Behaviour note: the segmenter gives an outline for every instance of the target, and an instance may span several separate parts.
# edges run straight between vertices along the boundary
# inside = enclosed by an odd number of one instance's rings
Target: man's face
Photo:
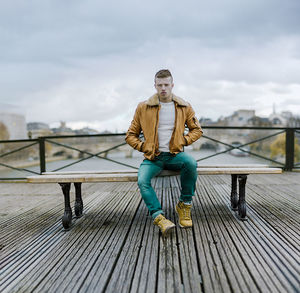
[[[174,85],[172,81],[172,77],[167,77],[165,78],[156,78],[155,81],[155,87],[157,91],[159,98],[163,100],[169,100],[172,96],[172,89]]]

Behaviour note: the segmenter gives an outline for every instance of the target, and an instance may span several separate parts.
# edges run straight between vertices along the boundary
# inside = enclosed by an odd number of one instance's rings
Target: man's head
[[[173,78],[170,71],[166,69],[165,69],[158,71],[155,75],[155,87],[157,91],[160,101],[164,102],[168,102],[172,101],[172,90],[174,85],[173,82]]]

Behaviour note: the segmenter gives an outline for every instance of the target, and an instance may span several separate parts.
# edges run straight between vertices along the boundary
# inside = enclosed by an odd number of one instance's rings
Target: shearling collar
[[[158,106],[159,104],[159,99],[157,94],[155,94],[149,98],[146,102],[147,105],[152,106]],[[177,96],[173,94],[172,99],[174,101],[177,103],[179,104],[177,105],[184,106],[188,106],[188,103],[179,97],[177,97]]]

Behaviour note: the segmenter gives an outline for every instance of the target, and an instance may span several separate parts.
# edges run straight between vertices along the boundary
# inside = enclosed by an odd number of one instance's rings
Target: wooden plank
[[[197,173],[200,175],[208,175],[227,174],[278,174],[282,173],[282,170],[278,168],[223,168],[225,169],[219,168],[203,168]]]
[[[53,267],[53,264],[55,264],[62,259],[64,255],[69,250],[65,250],[65,245],[69,242],[65,240],[68,239],[73,242],[74,237],[70,236],[74,233],[76,233],[76,229],[75,229],[69,233],[59,233],[61,229],[59,224],[58,234],[48,233],[49,241],[41,244],[40,243],[36,244],[33,248],[39,253],[34,254],[31,251],[27,251],[34,257],[24,257],[26,254],[26,250],[22,251],[24,263],[18,263],[17,267],[19,276],[19,280],[15,285],[21,286],[25,287],[30,285],[33,286],[33,283],[37,281],[41,282],[40,276],[44,273],[49,277],[49,268]],[[21,276],[23,276],[22,280],[24,280],[24,277],[29,277],[29,282],[24,283],[20,281]],[[35,271],[35,267],[38,273],[39,274],[35,275],[28,276],[28,271],[33,272]],[[58,266],[56,266],[55,272],[59,272],[62,268],[61,264]],[[89,233],[90,230],[85,230],[81,228],[82,233]],[[60,277],[54,279],[55,283],[60,281]],[[53,255],[53,253],[57,255],[57,257],[51,258]],[[21,273],[18,268],[18,267],[22,268]],[[116,197],[117,202],[120,200]],[[44,255],[45,251],[48,254]],[[49,278],[46,282],[49,283]],[[49,263],[46,265],[47,260]],[[57,249],[57,244],[58,246],[59,249]],[[50,262],[49,258],[52,260]],[[10,288],[6,286],[5,288]],[[34,280],[34,282],[31,281]]]
[[[193,288],[199,288],[199,274],[201,274],[204,292],[297,292],[299,285],[299,227],[299,219],[294,216],[300,213],[299,200],[299,175],[285,173],[281,175],[256,175],[250,176],[247,184],[248,222],[235,221],[234,213],[230,211],[230,177],[225,175],[215,176],[210,175],[200,176],[197,181],[197,195],[194,200],[192,214],[194,225],[192,232],[178,228],[164,247],[157,228],[152,223],[152,218],[143,214],[146,208],[143,202],[137,208],[135,199],[140,200],[135,182],[87,184],[88,195],[83,195],[87,213],[80,219],[76,219],[76,225],[67,234],[61,229],[60,220],[62,207],[50,200],[18,216],[14,215],[10,227],[8,217],[0,222],[0,243],[9,237],[9,247],[2,248],[0,258],[0,291],[5,293],[10,292],[42,292],[46,291],[87,292],[112,291],[115,287],[120,292],[166,292],[192,292]],[[169,219],[177,222],[174,216],[174,207],[179,195],[179,177],[159,177],[153,180]],[[32,191],[38,192],[40,186],[34,185],[27,189],[20,186],[14,192],[21,192],[24,188],[24,197]],[[38,228],[39,214],[45,214],[41,227]],[[41,185],[44,194],[50,192],[52,188]],[[12,194],[10,188],[4,188],[0,192]],[[57,187],[56,195],[61,190]]]
[[[226,276],[217,250],[215,245],[216,241],[211,230],[209,226],[209,222],[213,220],[207,212],[207,203],[203,199],[206,193],[202,185],[197,185],[196,191],[197,197],[196,195],[193,201],[193,208],[194,212],[197,216],[194,219],[194,225],[196,244],[198,252],[203,251],[205,257],[200,257],[200,266],[202,274],[203,284],[204,288],[204,292],[230,292],[231,290]],[[202,273],[206,270],[209,274]],[[207,261],[204,264],[203,260]],[[212,287],[212,291],[207,291],[211,289]]]
[[[219,214],[219,210],[223,208],[221,204],[215,205],[215,204],[211,195],[213,191],[210,185],[205,186],[205,192],[203,197],[202,195],[202,200],[206,205],[206,211],[205,211],[210,219],[215,219],[212,221],[208,221],[209,227],[213,236],[213,243],[218,253],[223,270],[222,273],[227,280],[230,287],[233,292],[258,292],[258,289],[255,285],[239,255],[234,243],[227,233],[227,226],[223,223],[222,219]]]
[[[248,237],[251,236],[252,239],[254,239],[253,242],[253,249],[255,249],[259,248],[259,247],[254,236],[253,238],[251,233],[247,233]],[[281,286],[280,282],[274,279],[273,274],[274,274],[271,270],[270,274],[271,282],[274,283],[278,282],[279,286]],[[261,251],[258,255],[257,264],[258,264],[263,260],[262,258]],[[251,246],[251,243],[247,237],[245,239],[245,243]],[[228,195],[227,197],[225,196],[221,193],[222,194],[222,198],[223,196],[227,202],[228,200],[228,205],[230,204],[229,202]],[[249,223],[242,223],[244,224],[239,226],[241,226],[241,228],[246,227],[247,227]],[[240,224],[242,224],[233,220],[233,223]],[[269,264],[266,266],[269,271],[270,269]],[[217,197],[219,201],[220,200],[220,196]],[[280,289],[279,292],[282,292],[282,289]],[[266,274],[266,272],[264,275],[265,278]],[[249,216],[250,220],[252,219]],[[253,272],[250,273],[253,274]],[[229,187],[228,190],[229,192]],[[229,193],[228,191],[227,194]],[[256,234],[258,233],[253,233]],[[285,287],[280,287],[283,288]],[[259,237],[258,239],[260,239]],[[248,250],[249,252],[249,249]]]
[[[137,181],[137,173],[126,173],[118,174],[112,173],[114,174],[84,174],[78,175],[74,174],[68,175],[47,175],[31,176],[27,177],[28,183],[52,183],[57,182],[61,183],[72,182],[118,182],[133,181]],[[215,168],[199,168],[197,171],[199,175],[205,175],[236,174],[278,174],[282,173],[282,170],[278,168]],[[160,175],[161,176],[179,175],[177,171],[164,170]]]
[[[119,174],[130,173],[135,173],[139,172],[135,169],[125,169],[121,170],[97,170],[77,171],[65,171],[47,172],[43,172],[42,175],[71,175],[90,174],[116,174],[121,173]],[[197,169],[201,170],[203,168],[269,168],[269,165],[261,164],[222,164],[218,165],[213,164],[209,165],[199,165]]]
[[[168,186],[169,192],[169,201],[171,204],[176,225],[176,232],[177,246],[180,264],[182,279],[183,288],[183,292],[203,292],[202,283],[202,278],[200,270],[200,266],[199,262],[198,253],[196,249],[195,241],[193,233],[193,228],[184,229],[179,227],[178,221],[178,217],[175,212],[175,207],[178,202],[180,197],[179,178],[174,176],[169,178],[168,179],[170,186]]]
[[[43,172],[42,175],[70,175],[95,174],[121,174],[136,173],[139,171],[135,169],[125,169],[123,170],[95,170],[77,171],[63,171],[47,172]]]
[[[28,245],[32,244],[39,236],[43,231],[48,228],[50,223],[60,222],[63,214],[63,196],[59,194],[54,197],[55,203],[54,201],[46,202],[42,205],[38,205],[20,215],[13,217],[12,220],[3,221],[0,225],[1,234],[0,235],[0,241],[5,244],[5,249],[1,251],[3,257],[11,253],[11,251],[16,251],[20,245],[25,245],[28,241]],[[93,189],[90,184],[83,187],[83,195],[92,193]],[[13,233],[13,231],[18,231],[22,236],[22,242],[16,241],[16,240],[20,239],[18,234]],[[84,212],[88,211],[89,207],[89,203],[85,203],[85,208]],[[60,189],[57,185],[58,189],[57,188],[58,192],[61,193]],[[72,189],[72,198],[75,197]],[[102,183],[102,189],[104,186]],[[72,200],[72,206],[74,201]],[[40,191],[43,192],[43,189]]]
[[[198,164],[198,169],[205,168],[268,168],[271,166],[264,164],[218,164],[220,165],[212,164],[205,165],[203,164]]]
[[[68,292],[75,292],[80,289],[84,292],[101,292],[105,287],[109,277],[119,256],[120,250],[122,248],[124,239],[126,239],[128,229],[132,220],[132,216],[124,217],[130,202],[134,211],[140,203],[136,200],[137,196],[136,192],[129,192],[123,196],[123,198],[110,212],[104,211],[103,215],[105,216],[104,226],[99,226],[96,219],[94,218],[93,227],[96,231],[88,243],[80,248],[80,251],[76,253],[72,253],[74,256],[70,264],[65,264],[66,269],[70,266],[71,270],[65,272],[67,273],[59,274],[60,282],[46,289],[55,292],[59,291]],[[75,256],[79,254],[82,260],[78,262]],[[67,257],[64,261],[68,261]]]
[[[260,291],[277,292],[283,292],[284,288],[280,284],[277,279],[273,279],[273,274],[269,267],[263,260],[256,246],[255,242],[252,244],[247,237],[251,236],[244,232],[243,226],[248,223],[241,223],[233,220],[231,215],[224,205],[224,208],[220,209],[219,210],[221,214],[222,220],[226,225],[226,229],[231,237],[234,244],[237,249],[239,254],[248,270],[249,276],[253,277],[253,283],[257,285]],[[211,195],[218,204],[219,208],[223,203],[222,198],[228,199],[228,194],[229,188],[224,194],[224,191],[220,185],[219,186],[213,185],[217,193],[211,193]],[[220,193],[225,195],[220,197]],[[230,204],[228,200],[227,205]]]
[[[259,260],[267,263],[268,270],[271,270],[270,276],[271,276],[273,282],[279,284],[283,290],[287,290],[287,292],[293,292],[293,286],[290,282],[294,282],[292,274],[288,277],[284,275],[282,270],[282,266],[289,266],[287,261],[279,256],[281,251],[282,250],[278,251],[272,247],[271,249],[272,245],[277,243],[278,239],[270,236],[268,240],[268,235],[263,233],[265,227],[265,223],[261,222],[259,218],[253,215],[251,207],[249,207],[248,217],[250,221],[249,221],[240,227],[245,229],[248,240],[246,237],[246,243],[253,243],[253,247],[259,251]],[[260,222],[259,226],[253,225],[257,222]],[[274,278],[274,274],[278,279],[278,281]],[[250,220],[255,217],[255,220]],[[225,196],[222,194],[220,195],[223,197]],[[227,197],[228,203],[229,206],[229,201]]]
[[[118,204],[120,203],[118,196],[117,197],[120,187],[112,191],[116,193],[105,197],[101,204],[100,202],[94,202],[93,208],[85,217],[85,219],[80,219],[80,222],[72,229],[72,233],[68,234],[67,241],[64,240],[62,248],[55,252],[55,254],[47,258],[47,263],[42,266],[49,267],[49,271],[44,271],[47,275],[47,279],[34,280],[37,282],[37,288],[43,288],[50,285],[49,280],[54,279],[56,284],[60,282],[65,282],[60,277],[55,275],[62,270],[67,273],[67,271],[73,268],[73,264],[82,256],[82,250],[86,249],[87,251],[90,249],[91,241],[99,235],[99,230],[106,233],[106,228],[110,220],[107,217],[106,211],[115,209],[119,210]],[[100,198],[98,193],[95,198],[96,199]],[[124,197],[125,203],[128,199]],[[102,216],[97,217],[98,214]]]
[[[209,176],[203,176],[198,179],[203,180],[204,178],[204,182],[201,184],[204,186],[208,186],[208,185],[212,186],[212,183],[214,187],[218,186],[222,186],[222,187],[226,186],[226,190],[225,192],[223,191],[218,192],[219,194],[220,195],[216,195],[216,200],[217,198],[222,206],[222,202],[220,198],[225,198],[227,202],[227,205],[230,206],[230,201],[229,197],[230,191],[230,186],[222,184],[218,185],[214,184],[214,178],[213,178]],[[237,225],[235,226],[239,226],[243,227],[249,223],[241,223],[237,221],[232,221],[228,223],[232,223]],[[259,254],[257,255],[259,255],[255,263],[259,263],[261,259],[261,255]],[[270,274],[271,282],[274,282],[274,284],[276,280],[274,281],[272,281],[272,273]],[[256,272],[256,268],[254,271],[255,272],[251,271],[251,273],[252,275],[256,273],[253,273]],[[245,243],[247,244],[248,242],[247,237],[244,242]],[[229,210],[224,207],[225,208],[224,211],[229,212]],[[254,249],[256,249],[256,244],[253,245]],[[218,210],[219,210],[221,206],[219,204],[218,206]],[[277,291],[280,292],[284,292],[281,290]],[[215,193],[211,193],[211,197],[213,194]],[[243,243],[243,240],[241,240],[241,243]],[[249,251],[249,249],[246,250]],[[245,259],[248,260],[248,258]],[[249,266],[248,263],[247,266]]]
[[[158,264],[159,243],[160,235],[157,227],[153,225],[152,217],[149,214],[146,219],[145,231],[144,236],[142,240],[140,252],[139,257],[136,264],[136,268],[132,280],[132,284],[130,292],[157,292],[157,275],[159,263]],[[158,183],[157,179],[153,179],[153,186],[158,194],[158,199],[161,200],[161,193],[157,192],[158,190]],[[144,202],[142,202],[142,206],[145,206]]]
[[[160,236],[159,255],[159,261],[157,275],[158,280],[157,285],[157,292],[179,292],[183,291],[182,288],[181,274],[177,246],[176,235],[174,232],[167,237]],[[170,202],[168,191],[166,189],[166,181],[161,177],[156,178],[160,184],[159,189],[157,192],[161,193],[161,199],[162,207],[164,211],[166,218],[174,222],[174,214],[171,207]]]
[[[30,266],[36,266],[34,265],[40,266],[40,262],[44,262],[44,258],[38,262],[34,260],[39,259],[40,255],[51,248],[50,250],[54,250],[58,243],[60,238],[67,235],[58,232],[62,230],[60,223],[56,223],[54,226],[55,231],[45,231],[38,240],[34,242],[29,245],[25,246],[20,252],[21,257],[19,261],[18,258],[14,263],[10,262],[8,267],[6,267],[5,273],[8,274],[9,272],[9,267],[15,266],[12,268],[15,269],[18,275],[19,274],[23,275],[25,270],[26,272]],[[41,266],[38,270],[38,277],[41,273]],[[43,268],[47,270],[48,266],[46,266]],[[36,280],[37,276],[31,278]],[[46,260],[49,255],[49,250],[47,255]],[[25,286],[21,281],[21,285]],[[4,287],[9,289],[9,286]],[[16,276],[16,273],[13,275]],[[21,270],[19,269],[21,266]],[[30,284],[30,282],[27,283]],[[9,285],[12,286],[12,284]]]
[[[25,216],[20,216],[20,220],[13,221],[11,225],[7,224],[1,225],[2,230],[0,242],[4,244],[4,248],[1,252],[2,260],[9,255],[12,257],[11,253],[16,251],[27,242],[29,246],[34,240],[34,239],[38,238],[41,232],[49,228],[49,223],[55,223],[61,219],[62,211],[63,209],[59,205],[52,209],[50,208],[48,212],[41,213],[34,209],[29,212],[25,213]],[[20,236],[21,235],[22,242],[19,242]],[[18,234],[14,233],[18,230]],[[27,221],[31,219],[31,222]]]
[[[277,231],[287,242],[286,243],[294,247],[294,253],[298,253],[300,258],[300,253],[297,251],[300,244],[300,239],[299,232],[300,226],[298,218],[300,208],[295,205],[291,207],[287,201],[284,205],[284,201],[280,202],[281,200],[276,197],[276,194],[272,192],[272,193],[266,188],[257,188],[257,186],[249,186],[249,192],[248,201],[252,206],[255,211],[260,214],[263,219],[271,224],[273,229]]]
[[[297,200],[294,200],[292,196],[289,198],[289,192],[281,186],[276,186],[276,188],[264,185],[250,184],[249,189],[253,191],[257,194],[256,199],[259,202],[266,203],[266,206],[274,207],[276,211],[282,214],[282,216],[287,215],[291,223],[298,227],[300,223],[299,215],[299,211],[300,203],[297,203]],[[275,205],[270,205],[274,199]],[[279,207],[276,209],[277,205]],[[299,196],[300,198],[300,193]]]
[[[84,176],[80,175],[61,175],[57,176],[47,175],[40,175],[36,176],[31,176],[27,177],[27,182],[30,183],[60,183],[79,182],[85,182],[85,180]]]
[[[139,207],[131,225],[130,230],[128,233],[128,236],[120,252],[120,256],[110,277],[107,285],[105,289],[108,292],[129,292],[132,286],[132,279],[133,279],[142,246],[143,239],[145,236],[145,227],[147,220],[147,210],[144,204],[142,207]]]
[[[133,197],[129,203],[127,203],[125,213],[113,218],[112,217],[114,228],[109,234],[105,245],[97,242],[103,242],[97,239],[93,241],[97,245],[91,253],[94,253],[94,257],[88,266],[89,267],[84,274],[81,273],[82,265],[75,263],[76,270],[72,269],[74,276],[67,276],[71,283],[68,285],[64,284],[58,288],[63,288],[64,292],[76,292],[80,290],[84,292],[100,292],[105,290],[108,283],[118,262],[121,252],[128,237],[128,233],[131,228],[134,215],[136,210],[140,203],[140,200],[137,200],[137,192],[135,192]],[[130,212],[126,210],[130,207]],[[130,278],[126,281],[129,282]],[[118,220],[118,222],[114,221]]]

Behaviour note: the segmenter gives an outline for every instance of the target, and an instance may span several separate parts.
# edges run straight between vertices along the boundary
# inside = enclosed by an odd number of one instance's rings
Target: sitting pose
[[[194,158],[183,152],[183,147],[191,144],[200,138],[203,132],[200,125],[190,104],[173,94],[172,91],[174,85],[172,76],[169,70],[161,70],[155,74],[155,86],[157,93],[138,105],[133,119],[126,135],[126,142],[135,149],[144,153],[145,160],[141,163],[138,174],[138,184],[141,195],[153,219],[153,223],[159,227],[164,236],[176,226],[169,220],[165,218],[161,205],[151,184],[151,179],[160,173],[163,169],[174,170],[180,170],[181,180],[181,195],[179,201],[176,206],[176,211],[179,218],[179,226],[185,228],[192,227],[192,222],[190,210],[195,189],[195,185],[197,177],[197,164]],[[138,137],[142,131],[144,136],[144,142]],[[184,134],[185,126],[190,130],[186,135]]]

